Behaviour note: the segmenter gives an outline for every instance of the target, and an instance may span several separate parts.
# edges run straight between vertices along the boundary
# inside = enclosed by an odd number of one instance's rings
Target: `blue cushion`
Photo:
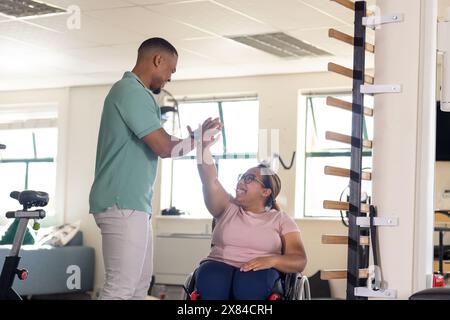
[[[74,237],[65,245],[68,246],[82,246],[83,244],[83,233],[80,231],[78,231]]]
[[[29,295],[70,293],[92,291],[94,283],[95,263],[95,251],[92,247],[82,246],[82,235],[80,231],[72,240],[69,244],[63,247],[24,245],[20,252],[21,260],[18,268],[26,268],[29,272],[28,280],[22,281],[15,277],[13,288],[21,295]],[[71,288],[74,270],[80,270],[80,288]],[[11,245],[0,246],[0,259],[2,266],[5,257],[10,253]]]

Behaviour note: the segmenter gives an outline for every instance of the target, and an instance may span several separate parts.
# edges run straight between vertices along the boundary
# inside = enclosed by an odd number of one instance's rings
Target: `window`
[[[238,175],[252,166],[257,165],[259,116],[259,102],[253,98],[245,100],[230,100],[179,103],[179,115],[180,123],[176,125],[172,122],[166,123],[165,127],[170,133],[178,127],[181,132],[181,136],[185,137],[189,134],[185,128],[188,124],[194,129],[206,119],[210,117],[214,118],[218,117],[224,125],[220,140],[211,148],[216,164],[219,179],[227,192],[234,195]],[[162,183],[161,208],[175,207],[191,217],[200,218],[209,218],[210,216],[204,204],[201,183],[197,170],[196,153],[193,151],[186,156],[175,159],[162,159]]]
[[[325,165],[346,168],[350,168],[350,146],[342,143],[325,140],[325,133],[329,131],[351,135],[352,113],[326,105],[326,96],[311,96],[306,98],[305,116],[300,118],[299,128],[305,128],[304,138],[305,148],[304,160],[303,191],[303,212],[305,217],[340,217],[339,211],[323,209],[323,200],[347,201],[346,196],[348,192],[348,179],[325,175],[324,170]],[[373,140],[373,120],[370,116],[364,118],[364,139]],[[364,149],[362,165],[364,169],[371,171],[372,159],[371,151]],[[371,196],[371,181],[362,181],[362,191]],[[351,102],[352,98],[350,94],[334,96],[342,100]],[[365,96],[365,106],[371,107],[373,103],[373,98]]]
[[[45,208],[47,217],[55,216],[56,160],[58,130],[56,126],[56,109],[50,114],[47,108],[41,113],[35,111],[42,108],[36,107],[34,112],[28,114],[22,109],[18,112],[12,108],[2,108],[1,112],[9,115],[0,121],[0,143],[6,145],[6,149],[0,151],[0,203],[1,221],[5,223],[4,213],[7,211],[20,209],[20,204],[9,196],[12,191],[35,190],[49,193],[50,202]]]

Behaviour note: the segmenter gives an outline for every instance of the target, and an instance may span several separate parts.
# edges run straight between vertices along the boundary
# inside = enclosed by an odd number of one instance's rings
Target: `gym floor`
[[[184,292],[184,290],[182,286],[174,285],[167,285],[155,284],[152,288],[151,292],[151,296],[152,296],[159,299],[174,300],[181,300]]]

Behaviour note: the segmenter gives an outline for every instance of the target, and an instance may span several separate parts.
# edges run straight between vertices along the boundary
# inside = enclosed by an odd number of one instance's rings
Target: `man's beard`
[[[152,93],[156,95],[160,94],[161,90],[161,88],[156,88],[158,89],[151,89]]]

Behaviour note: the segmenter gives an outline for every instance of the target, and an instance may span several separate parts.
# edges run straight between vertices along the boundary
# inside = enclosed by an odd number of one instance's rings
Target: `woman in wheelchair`
[[[248,170],[238,178],[235,198],[228,194],[218,180],[217,173],[210,150],[211,145],[215,143],[219,136],[209,139],[203,138],[203,143],[197,147],[198,169],[203,186],[204,200],[207,208],[214,218],[215,224],[212,236],[212,246],[210,254],[202,261],[195,273],[196,290],[201,300],[266,300],[272,292],[274,285],[280,277],[280,273],[289,273],[302,272],[306,265],[307,258],[301,239],[299,229],[294,220],[285,213],[281,211],[276,202],[276,198],[281,190],[281,182],[278,176],[268,166],[261,164]]]

